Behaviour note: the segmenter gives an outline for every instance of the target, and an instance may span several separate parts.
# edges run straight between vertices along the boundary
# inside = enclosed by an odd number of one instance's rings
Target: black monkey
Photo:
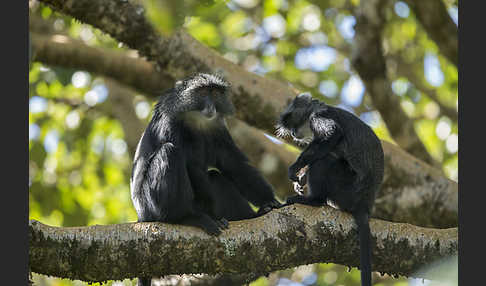
[[[306,195],[295,195],[287,199],[288,204],[298,203],[317,206],[325,205],[329,200],[340,209],[352,213],[357,225],[359,234],[361,278],[362,285],[371,286],[371,254],[369,218],[374,202],[375,194],[381,185],[384,171],[384,157],[381,142],[371,128],[352,113],[336,107],[330,106],[312,97],[309,93],[304,93],[297,96],[281,114],[277,124],[277,134],[281,137],[289,135],[298,143],[307,145],[298,158],[289,168],[289,179],[297,183],[296,192],[300,192],[302,187],[307,181],[308,191]],[[307,165],[308,169],[305,175],[298,177],[297,172]]]
[[[140,222],[155,221],[190,225],[200,227],[213,236],[220,234],[222,229],[227,227],[227,220],[237,220],[255,217],[281,205],[274,197],[273,189],[256,168],[250,165],[248,159],[235,144],[226,126],[225,117],[234,113],[234,108],[229,96],[229,84],[219,76],[201,73],[176,83],[174,88],[167,90],[155,107],[153,116],[139,142],[135,155],[130,183],[131,197]],[[150,278],[139,279],[141,285],[150,285]],[[260,207],[257,214],[251,209],[249,202]]]

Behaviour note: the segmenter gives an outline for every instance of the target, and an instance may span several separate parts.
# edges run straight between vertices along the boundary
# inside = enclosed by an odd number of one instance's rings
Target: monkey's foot
[[[222,232],[217,222],[205,214],[199,213],[199,214],[187,217],[179,222],[182,224],[189,225],[201,228],[207,233],[210,235],[217,236]]]
[[[224,229],[228,229],[229,227],[229,223],[227,219],[226,218],[222,218],[218,220],[216,220],[216,222],[219,228]]]
[[[277,209],[282,207],[286,205],[287,204],[281,204],[278,200],[274,199],[273,200],[261,206],[255,216],[256,217],[262,216],[263,215],[269,212],[273,209]]]
[[[287,198],[287,205],[293,204],[296,203],[314,206],[321,206],[326,205],[326,202],[319,201],[314,199],[310,199],[304,196],[299,195],[295,195]]]
[[[268,206],[262,206],[262,208],[261,206],[256,214],[256,217],[261,216],[271,211],[272,209],[272,207]]]
[[[220,235],[222,231],[221,231],[220,227],[216,224],[212,224],[210,225],[206,225],[203,227],[204,229],[209,235],[216,236]]]

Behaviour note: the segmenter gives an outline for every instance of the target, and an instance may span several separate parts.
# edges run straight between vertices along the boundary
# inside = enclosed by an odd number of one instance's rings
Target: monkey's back
[[[355,167],[360,168],[365,175],[364,182],[365,183],[376,192],[382,183],[384,172],[384,154],[381,142],[372,129],[372,128],[355,115],[345,110],[336,107],[332,107],[337,120],[344,132],[344,148],[345,158],[351,162],[349,163]]]

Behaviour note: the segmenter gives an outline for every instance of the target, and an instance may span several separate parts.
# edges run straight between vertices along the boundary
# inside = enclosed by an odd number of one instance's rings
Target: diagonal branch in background
[[[405,0],[405,2],[411,6],[418,20],[428,35],[437,45],[441,53],[453,64],[457,67],[458,65],[458,30],[456,25],[453,21],[448,12],[444,1],[440,0]]]
[[[359,249],[356,230],[351,215],[327,206],[321,208],[299,205],[295,205],[272,211],[263,217],[230,223],[230,228],[217,237],[212,237],[193,227],[160,223],[134,223],[100,226],[60,228],[47,226],[35,221],[29,222],[29,262],[32,271],[37,273],[87,281],[117,280],[141,276],[160,276],[170,274],[195,273],[253,273],[262,275],[277,270],[305,264],[328,262],[351,266],[359,266]],[[458,229],[430,229],[404,224],[370,219],[373,245],[373,270],[389,274],[437,279],[416,271],[434,261],[458,254]]]
[[[403,149],[417,157],[434,166],[439,166],[438,162],[434,160],[428,152],[415,131],[413,122],[401,108],[399,98],[393,94],[390,82],[387,76],[387,70],[382,45],[382,32],[385,25],[385,19],[383,13],[387,6],[386,1],[380,0],[371,0],[369,1],[361,1],[356,13],[355,42],[352,53],[352,63],[366,87],[369,95],[372,97],[374,107],[378,110],[393,138]]]
[[[61,66],[71,68],[77,68],[108,76],[142,91],[152,94],[160,94],[165,87],[173,85],[174,81],[172,77],[162,72],[157,72],[152,64],[137,57],[131,53],[92,47],[64,35],[56,34],[46,36],[32,33],[32,42],[34,53],[34,60],[44,62],[54,66]]]
[[[456,183],[444,177],[440,172],[409,155],[393,144],[382,142],[385,153],[385,176],[383,186],[376,198],[374,217],[397,222],[406,222],[422,226],[443,228],[457,226],[457,205],[458,187]],[[292,194],[292,188],[288,180],[281,180],[287,176],[287,167],[296,159],[297,154],[290,151],[282,145],[277,145],[268,140],[261,130],[252,127],[237,119],[229,119],[229,124],[231,133],[236,142],[248,156],[252,164],[262,170],[265,176],[276,189],[278,195],[282,198]],[[109,81],[114,87],[110,86],[110,107],[108,111],[121,121],[130,152],[133,153],[140,135],[143,130],[143,126],[134,113],[131,100],[133,93],[127,90],[114,82]],[[66,50],[57,48],[55,44],[51,45],[52,41],[46,41],[43,49],[54,51],[47,51],[38,55],[37,60],[49,65],[57,64],[56,58],[63,57]],[[85,45],[80,42],[75,53],[78,57],[78,61],[89,62],[84,60],[84,52],[90,49]],[[138,70],[131,65],[123,65],[118,73],[131,73]],[[154,89],[161,83],[148,81],[141,87],[150,90]],[[137,75],[141,78],[150,78],[152,70],[148,69]],[[151,65],[144,60],[139,58],[130,61],[136,65]],[[133,77],[129,75],[119,77],[120,83],[129,84],[132,81],[122,82]],[[102,53],[95,57],[101,61],[106,60]],[[90,66],[86,66],[86,71],[95,72]],[[51,54],[54,56],[43,58],[42,54]],[[159,86],[159,88],[166,89],[172,87],[171,86]],[[35,50],[37,41],[33,41]],[[154,98],[154,94],[147,94]],[[131,112],[126,109],[132,107]]]
[[[380,190],[376,195],[375,201],[375,205],[372,216],[392,221],[407,222],[422,226],[442,228],[453,227],[458,226],[458,184],[444,176],[441,171],[419,160],[407,153],[397,146],[385,141],[381,141],[385,155],[385,169],[384,180]]]
[[[441,113],[457,123],[458,117],[458,113],[456,109],[452,107],[446,105],[440,100],[437,89],[435,89],[429,86],[424,82],[423,69],[421,68],[415,67],[411,64],[406,63],[398,54],[394,56],[387,56],[387,60],[393,61],[396,66],[396,73],[400,76],[406,77],[415,87],[436,103],[440,107]]]

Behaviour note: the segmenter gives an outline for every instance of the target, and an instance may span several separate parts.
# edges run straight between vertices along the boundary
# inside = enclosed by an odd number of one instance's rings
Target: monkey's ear
[[[297,95],[296,99],[302,100],[308,102],[310,102],[312,100],[312,96],[309,92],[305,92],[303,93],[302,93],[298,95]]]

